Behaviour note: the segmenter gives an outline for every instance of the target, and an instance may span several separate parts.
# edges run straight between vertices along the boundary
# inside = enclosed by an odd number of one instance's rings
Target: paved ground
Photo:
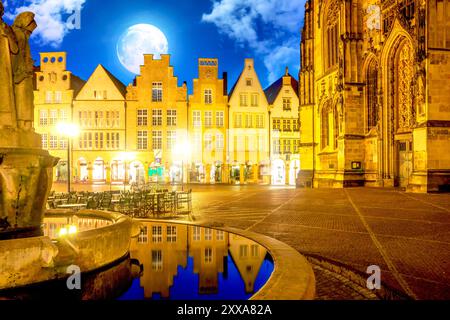
[[[264,234],[285,242],[304,254],[324,257],[363,272],[371,265],[379,265],[382,271],[382,282],[417,299],[450,299],[450,194],[429,195],[415,194],[407,194],[394,189],[372,189],[366,188],[344,189],[303,189],[251,186],[194,186],[194,211],[193,216],[196,221],[219,223]],[[359,294],[337,276],[320,268],[315,268],[319,287],[319,297],[325,299],[336,297],[347,299],[363,298],[365,294]]]

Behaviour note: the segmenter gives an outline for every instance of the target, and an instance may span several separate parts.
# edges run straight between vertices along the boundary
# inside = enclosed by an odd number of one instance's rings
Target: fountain
[[[41,136],[36,133],[33,127],[34,111],[34,98],[33,85],[34,67],[29,42],[30,37],[37,26],[32,12],[23,12],[17,16],[12,26],[7,25],[3,20],[4,10],[3,4],[0,0],[0,289],[13,288],[67,277],[67,268],[72,265],[79,267],[82,273],[92,271],[119,260],[128,255],[132,230],[132,220],[119,214],[103,212],[86,212],[79,214],[87,219],[100,217],[111,222],[100,229],[71,234],[54,241],[43,235],[43,223],[46,212],[46,201],[52,185],[53,168],[59,161],[42,148]],[[59,216],[72,216],[67,212],[59,212]]]

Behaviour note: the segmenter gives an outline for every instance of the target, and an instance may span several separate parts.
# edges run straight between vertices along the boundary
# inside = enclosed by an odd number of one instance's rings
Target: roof
[[[271,85],[266,89],[264,91],[267,98],[268,102],[271,106],[274,102],[278,96],[283,86],[283,78],[285,77],[282,77],[279,79]],[[299,95],[298,86],[298,82],[292,75],[288,74],[288,75],[291,79],[291,86],[297,96]]]
[[[239,75],[231,90],[230,91],[228,97],[229,95],[230,99],[231,99],[233,93],[243,73],[243,70]]]
[[[116,87],[121,93],[124,97],[126,94],[126,86],[118,79],[108,70],[102,65],[100,63],[99,67],[103,68],[104,70],[110,78]]]

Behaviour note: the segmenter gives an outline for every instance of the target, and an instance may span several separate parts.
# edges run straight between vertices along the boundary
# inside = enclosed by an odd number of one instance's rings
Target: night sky
[[[198,57],[219,58],[220,72],[227,71],[229,75],[229,88],[233,85],[242,69],[245,58],[254,58],[262,85],[266,87],[283,75],[285,66],[289,66],[291,75],[298,75],[300,55],[299,51],[300,39],[300,29],[303,24],[304,0],[196,0],[186,1],[166,0],[162,1],[144,0],[23,0],[4,0],[6,11],[5,20],[10,23],[16,13],[28,10],[38,13],[36,19],[39,25],[32,39],[32,54],[38,65],[39,52],[52,51],[68,51],[68,70],[86,80],[98,64],[102,64],[126,85],[133,81],[135,75],[122,66],[117,56],[117,42],[121,35],[131,26],[142,23],[154,25],[164,33],[168,41],[172,64],[180,84],[187,80],[190,92],[192,88],[192,79],[197,77],[197,61]],[[76,8],[81,8],[81,29],[68,30],[66,22]]]

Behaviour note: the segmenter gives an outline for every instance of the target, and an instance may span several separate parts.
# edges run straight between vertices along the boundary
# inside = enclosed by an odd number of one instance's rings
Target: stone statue
[[[34,13],[28,12],[23,12],[18,15],[15,20],[12,27],[17,39],[18,49],[18,54],[13,57],[13,68],[15,104],[18,128],[29,131],[33,129],[34,108],[33,87],[33,77],[34,69],[29,42],[29,39],[33,31],[36,29],[37,25],[34,19]]]
[[[12,61],[18,53],[18,49],[17,40],[12,28],[3,21],[4,9],[2,1],[0,0],[0,62],[1,60],[0,69],[0,128],[7,126],[16,127],[16,113],[14,93],[13,72]]]

